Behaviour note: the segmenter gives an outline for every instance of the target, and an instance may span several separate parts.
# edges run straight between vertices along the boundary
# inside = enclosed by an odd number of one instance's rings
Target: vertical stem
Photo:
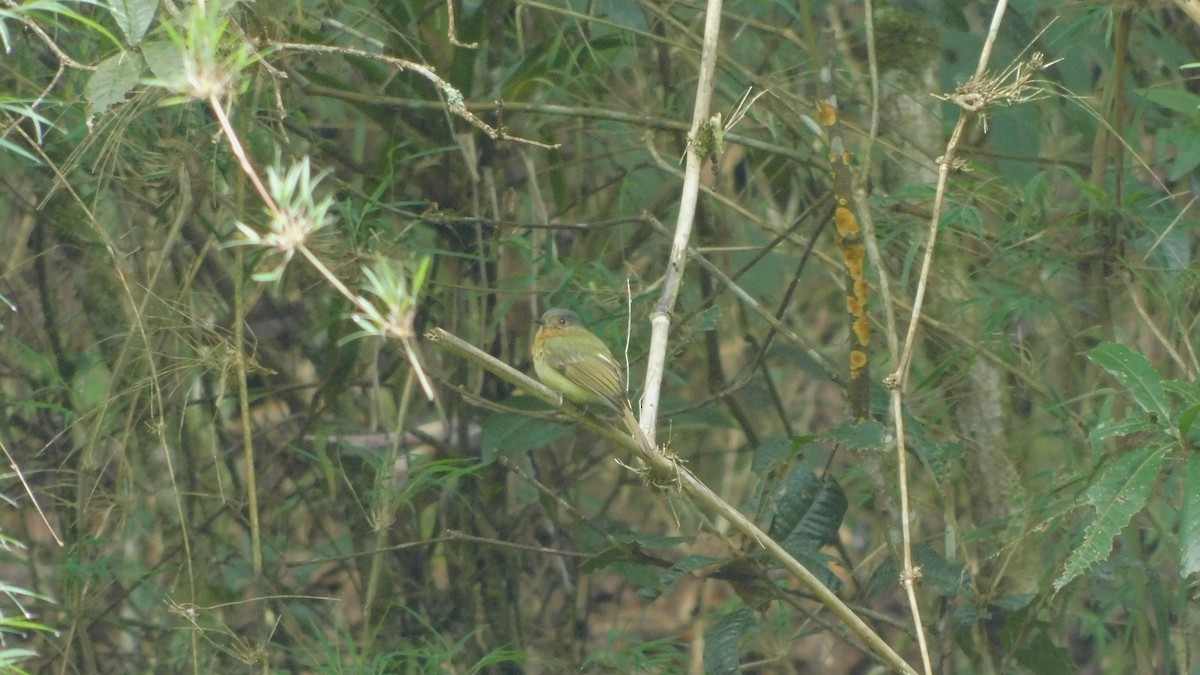
[[[237,382],[242,435],[243,453],[246,475],[247,505],[250,528],[252,570],[256,577],[261,577],[263,570],[261,538],[252,420],[250,410],[245,353],[244,324],[246,309],[244,299],[244,259],[242,249],[235,250],[235,266],[238,275],[234,297],[233,339],[235,348],[234,360]]]
[[[931,675],[932,669],[915,595],[915,585],[918,574],[912,562],[908,488],[907,490],[906,444],[903,411],[903,399],[910,369],[924,298],[928,284],[950,171],[970,114],[964,110],[960,115],[951,135],[940,163],[926,246],[900,361],[895,372],[884,380],[890,390],[892,413],[896,430],[897,471],[900,478],[901,524],[904,552],[904,568],[902,583],[907,593],[914,618],[926,673]],[[1007,0],[998,0],[994,12],[988,35],[981,50],[979,62],[973,80],[983,78],[1007,5]]]
[[[703,124],[708,122],[716,65],[722,7],[722,0],[708,0],[699,77],[686,157],[685,175],[680,197],[680,206],[662,294],[655,306],[651,316],[652,329],[644,394],[641,407],[641,428],[651,444],[655,443],[656,425],[670,326],[670,313],[676,304],[687,259],[687,250],[696,210],[703,159],[692,142]]]
[[[393,440],[376,474],[374,490],[375,496],[375,505],[372,512],[372,525],[375,537],[368,576],[364,591],[364,597],[362,646],[365,654],[373,629],[372,614],[377,602],[378,591],[383,572],[384,556],[383,550],[388,546],[388,536],[394,523],[397,507],[395,479],[396,463],[404,439],[408,408],[410,403],[416,375],[411,369],[408,374],[398,407],[396,423],[392,431]]]

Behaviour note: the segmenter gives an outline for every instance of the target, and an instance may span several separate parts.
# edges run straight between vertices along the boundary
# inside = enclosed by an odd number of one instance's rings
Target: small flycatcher
[[[540,380],[550,388],[563,394],[567,399],[579,404],[602,403],[621,414],[632,435],[648,450],[653,449],[637,421],[627,397],[624,371],[603,341],[583,326],[578,316],[572,311],[560,308],[548,309],[537,322],[540,326],[533,340],[531,351],[535,370]]]

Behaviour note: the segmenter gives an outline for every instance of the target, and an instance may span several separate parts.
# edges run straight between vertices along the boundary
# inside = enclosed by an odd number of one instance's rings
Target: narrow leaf
[[[1111,419],[1102,421],[1094,426],[1089,435],[1091,441],[1098,443],[1115,436],[1122,437],[1154,430],[1160,428],[1140,416],[1134,416],[1118,420]]]
[[[1193,425],[1200,411],[1200,405],[1196,405],[1188,408],[1181,413],[1178,421],[1178,425],[1181,438],[1185,438],[1189,437]]]
[[[1192,453],[1188,459],[1184,475],[1184,499],[1181,511],[1180,541],[1181,553],[1180,577],[1185,580],[1192,574],[1200,570],[1200,455]]]
[[[1086,528],[1083,540],[1066,561],[1063,572],[1054,583],[1055,591],[1059,590],[1094,564],[1108,558],[1112,551],[1114,539],[1143,507],[1164,463],[1169,448],[1165,445],[1132,451],[1108,465],[1088,489],[1084,499],[1096,509],[1096,519]]]
[[[1200,106],[1200,96],[1181,89],[1155,88],[1147,88],[1145,89],[1136,89],[1136,93],[1157,105],[1180,114],[1189,115],[1195,112]]]
[[[1109,372],[1124,388],[1128,390],[1135,401],[1145,412],[1157,415],[1162,425],[1170,422],[1170,409],[1168,400],[1164,390],[1161,377],[1142,354],[1135,352],[1123,345],[1112,343],[1104,343],[1086,353],[1089,359]]]

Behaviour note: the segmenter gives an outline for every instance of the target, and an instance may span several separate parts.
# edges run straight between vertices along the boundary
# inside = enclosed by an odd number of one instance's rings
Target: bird
[[[546,311],[536,323],[540,326],[534,337],[531,349],[534,368],[540,380],[548,387],[576,404],[602,403],[620,415],[631,433],[646,452],[654,450],[638,423],[628,399],[624,371],[604,342],[585,327],[575,312],[562,308],[554,308]]]

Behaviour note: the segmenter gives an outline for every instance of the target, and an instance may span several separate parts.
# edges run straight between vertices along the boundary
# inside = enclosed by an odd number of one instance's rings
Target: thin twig
[[[880,90],[876,48],[874,36],[873,0],[865,0],[865,21],[871,97],[869,133],[864,147],[859,153],[860,161],[854,184],[854,198],[857,211],[863,227],[863,236],[869,261],[878,278],[879,290],[878,297],[882,299],[886,338],[892,363],[898,362],[900,346],[894,306],[890,289],[890,277],[884,265],[876,236],[872,212],[870,208],[868,187],[870,180],[873,147],[878,135]]]
[[[444,98],[445,104],[451,112],[487,134],[490,138],[498,140],[511,140],[532,145],[546,149],[557,149],[561,144],[548,144],[507,134],[503,129],[494,128],[468,110],[463,94],[456,88],[438,76],[432,67],[412,61],[352,48],[299,43],[276,43],[272,46],[279,50],[296,51],[310,53],[328,53],[345,55],[380,61],[387,63],[403,70],[408,70],[416,73],[433,83]]]
[[[933,673],[921,623],[914,585],[920,577],[920,570],[915,567],[912,560],[906,456],[906,441],[903,411],[904,397],[925,295],[928,285],[949,175],[955,164],[955,154],[970,117],[983,111],[973,112],[964,108],[960,114],[939,164],[939,170],[926,245],[907,332],[896,371],[884,380],[890,391],[892,414],[896,431],[897,472],[900,477],[901,527],[904,552],[904,569],[901,580],[907,594],[913,612],[926,673]],[[979,82],[985,77],[987,66],[1007,4],[1007,0],[998,0],[988,35],[982,48],[978,65],[972,81]]]
[[[465,48],[474,49],[478,47],[478,42],[462,43],[457,36],[456,16],[454,6],[454,0],[446,0],[446,4],[448,15],[448,39],[450,43],[456,46]]]
[[[1,439],[0,442],[0,447],[8,461],[14,473],[22,485],[30,499],[35,509],[55,541],[60,547],[64,546],[64,542],[52,526],[40,505],[34,492],[28,483],[19,467]]]
[[[45,31],[40,25],[30,17],[19,11],[22,7],[12,0],[5,0],[4,5],[15,11],[16,17],[28,28],[37,35],[58,58],[63,65],[79,70],[94,72],[98,69],[94,66],[81,63],[66,53]]]
[[[694,260],[708,271],[715,278],[747,308],[769,324],[773,330],[802,350],[825,371],[831,382],[840,382],[840,376],[822,355],[806,343],[804,339],[739,285],[695,248],[689,245],[686,250],[688,257]],[[667,228],[659,221],[648,214],[644,220],[665,236],[670,234]]]
[[[253,165],[244,150],[223,106],[214,93],[209,97],[208,101],[230,145],[232,151],[237,161],[268,210],[273,213],[278,213],[280,209],[278,205],[266,188]]]

